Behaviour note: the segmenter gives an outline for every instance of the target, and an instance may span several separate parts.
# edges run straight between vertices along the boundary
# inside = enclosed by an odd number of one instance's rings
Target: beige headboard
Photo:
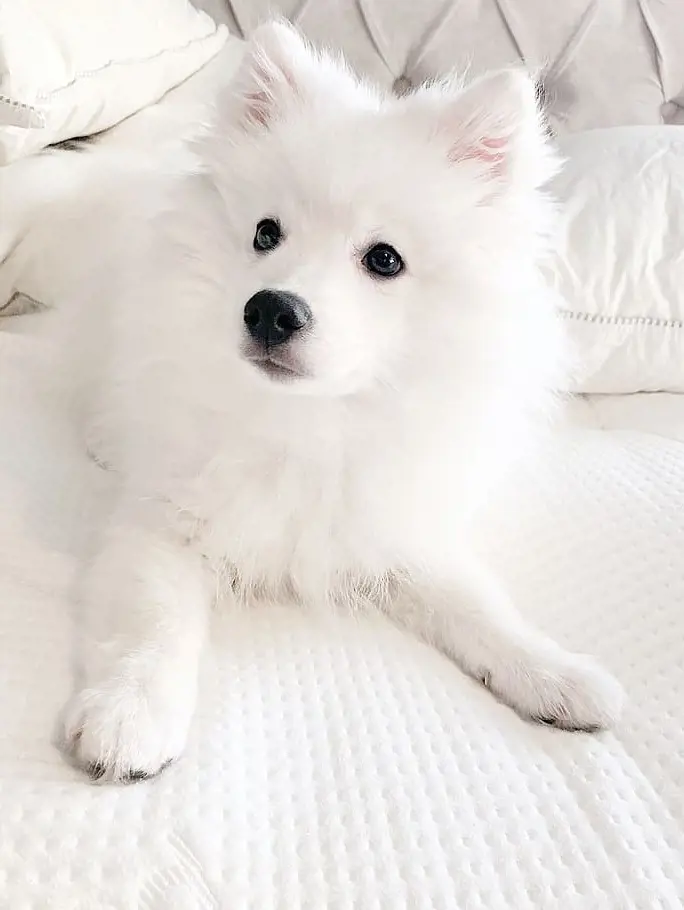
[[[195,0],[196,4],[230,26],[233,33],[247,36],[261,20],[280,13],[295,22],[315,42],[343,49],[355,69],[389,86],[395,83],[398,90],[454,68],[476,72],[523,60],[534,72],[541,68],[551,125],[559,132],[609,125],[684,123],[684,0]]]

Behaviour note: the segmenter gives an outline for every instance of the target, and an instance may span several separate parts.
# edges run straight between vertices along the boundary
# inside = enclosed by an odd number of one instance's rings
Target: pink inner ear
[[[508,143],[508,138],[481,138],[477,144],[462,151],[454,149],[450,157],[452,161],[477,160],[486,165],[489,170],[498,176],[502,173],[505,160],[505,149]]]
[[[269,119],[269,111],[271,100],[269,94],[265,91],[246,92],[245,97],[246,107],[248,116],[251,121],[262,126],[266,126]]]
[[[263,127],[267,127],[282,97],[288,92],[294,95],[298,94],[298,87],[292,74],[281,68],[276,68],[257,58],[253,65],[253,70],[251,76],[252,81],[257,83],[257,87],[246,91],[244,95],[246,107],[246,114],[249,121]]]

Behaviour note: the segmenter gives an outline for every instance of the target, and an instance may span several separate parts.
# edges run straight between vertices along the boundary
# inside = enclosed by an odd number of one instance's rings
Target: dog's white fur
[[[614,723],[622,700],[618,684],[586,658],[568,653],[526,623],[467,546],[469,518],[502,468],[531,441],[560,375],[562,341],[551,298],[536,269],[547,242],[552,207],[540,189],[557,166],[543,135],[531,81],[517,70],[495,74],[464,87],[452,81],[428,86],[402,99],[386,97],[355,79],[340,61],[315,53],[287,26],[275,24],[258,29],[232,91],[225,93],[188,166],[160,175],[155,162],[117,163],[92,191],[100,228],[81,223],[89,263],[76,306],[59,308],[63,350],[80,388],[91,447],[122,476],[119,501],[83,583],[83,678],[64,715],[64,741],[79,764],[113,781],[154,774],[182,752],[195,702],[197,668],[212,601],[218,593],[237,602],[282,599],[316,607],[381,609],[444,652],[523,716],[566,728],[597,729]],[[303,375],[289,382],[265,377],[245,356],[244,304],[263,287],[287,290],[308,301],[315,319],[312,331],[293,337],[283,355]],[[365,251],[378,240],[393,244],[405,259],[405,273],[386,281],[373,279],[360,264]],[[251,249],[255,225],[268,215],[280,219],[286,236],[280,247],[264,256]],[[104,206],[118,214],[102,227]]]

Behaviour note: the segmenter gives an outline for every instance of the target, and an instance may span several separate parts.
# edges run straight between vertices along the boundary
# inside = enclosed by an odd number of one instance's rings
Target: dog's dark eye
[[[365,255],[362,261],[364,266],[371,274],[384,278],[391,278],[396,276],[403,270],[404,266],[402,259],[395,249],[389,245],[384,243],[378,243],[369,250]]]
[[[253,248],[259,252],[268,252],[276,248],[282,240],[282,232],[280,224],[274,219],[268,218],[260,221],[257,225],[253,241]]]

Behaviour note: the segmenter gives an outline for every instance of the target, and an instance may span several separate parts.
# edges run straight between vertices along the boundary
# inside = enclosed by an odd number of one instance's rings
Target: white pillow
[[[553,187],[563,206],[557,253],[550,267],[551,280],[565,298],[564,314],[579,358],[574,391],[598,393],[627,393],[643,391],[684,391],[684,126],[624,127],[589,131],[568,136],[558,143],[568,162]]]
[[[79,237],[83,223],[92,217],[92,185],[107,185],[109,171],[137,159],[136,169],[147,163],[155,170],[181,171],[193,166],[192,141],[211,117],[217,95],[229,86],[242,59],[245,45],[239,38],[231,38],[210,62],[180,85],[172,89],[157,103],[146,107],[102,135],[85,151],[63,151],[26,157],[0,168],[0,333],[9,330],[9,321],[1,318],[20,314],[39,306],[57,306],[70,299],[74,288],[82,282],[83,267]]]
[[[158,99],[205,64],[220,49],[227,37],[225,26],[217,26],[207,14],[195,10],[187,0],[0,0],[0,165],[58,141],[97,132],[115,124]]]

